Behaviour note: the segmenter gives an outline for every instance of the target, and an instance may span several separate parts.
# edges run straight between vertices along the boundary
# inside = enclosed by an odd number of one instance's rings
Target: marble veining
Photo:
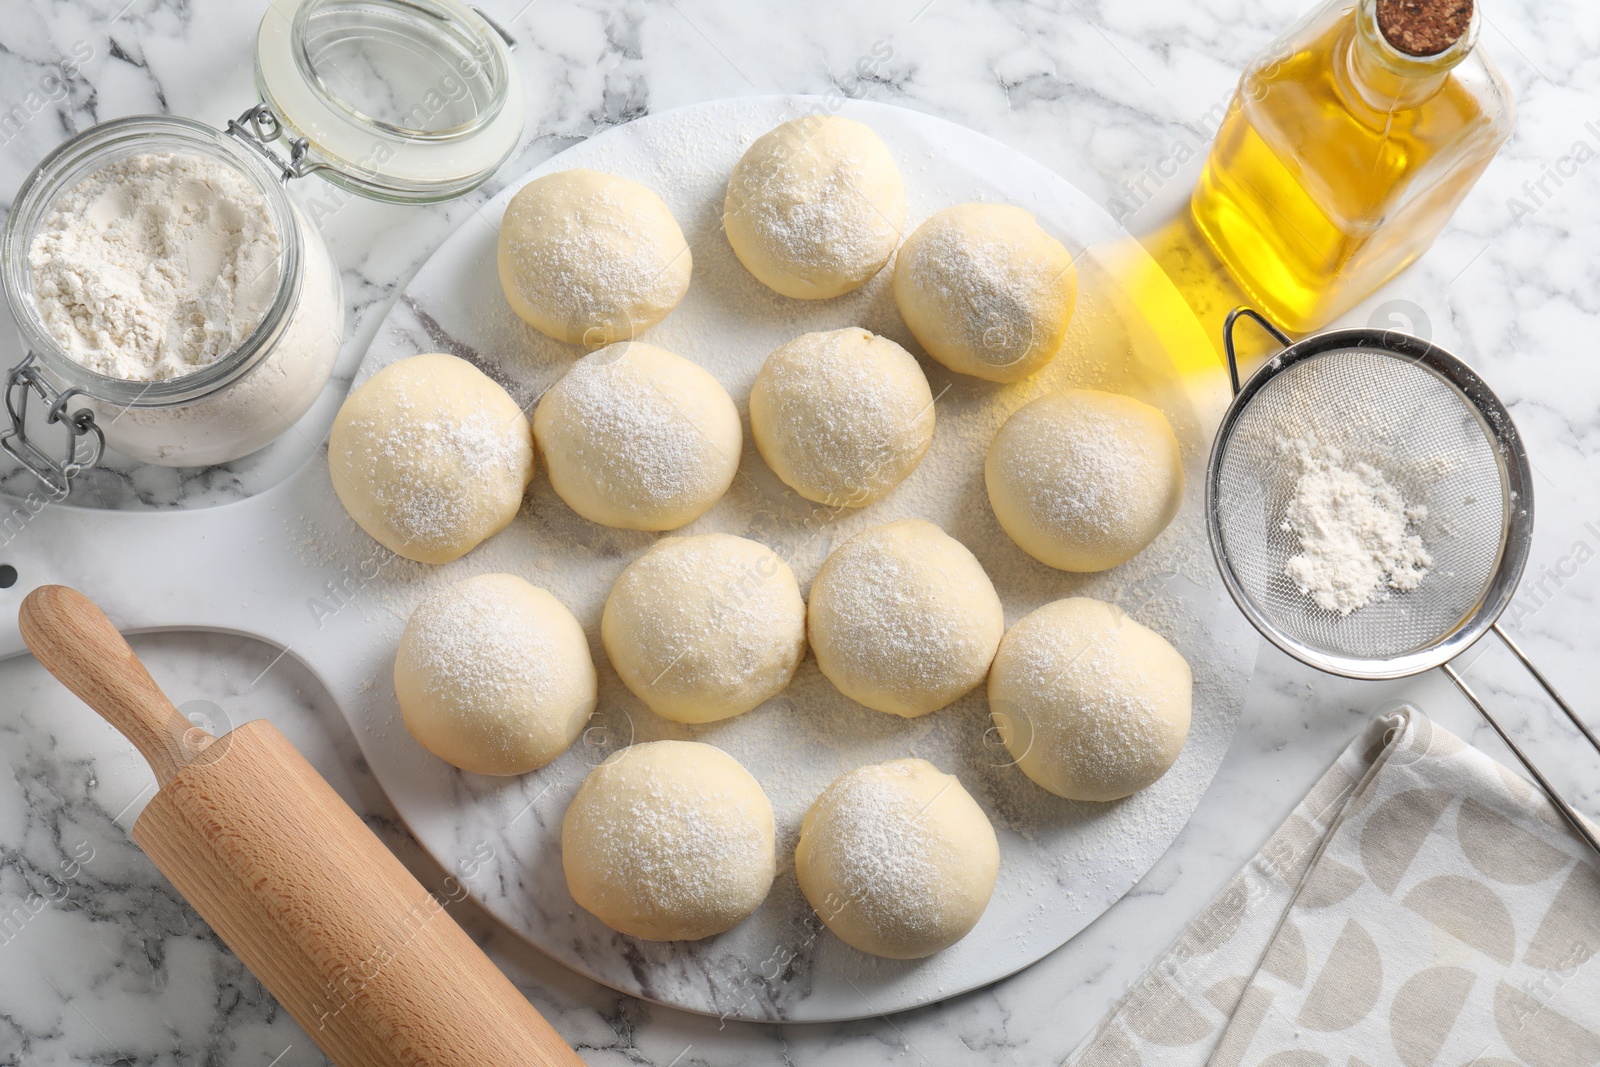
[[[512,174],[609,125],[694,100],[775,92],[836,92],[918,108],[981,130],[1052,167],[1128,223],[1175,274],[1203,270],[1203,258],[1169,220],[1196,176],[1208,122],[1246,60],[1302,12],[1299,0],[1024,4],[1001,0],[899,0],[866,8],[841,0],[768,9],[709,0],[584,0],[570,4],[491,0],[484,5],[523,41],[515,57],[530,90],[530,120]],[[1386,324],[1430,336],[1474,365],[1510,405],[1535,464],[1538,517],[1528,576],[1507,621],[1582,710],[1597,675],[1590,626],[1600,586],[1600,490],[1590,468],[1600,431],[1600,375],[1588,362],[1600,308],[1600,173],[1578,143],[1600,144],[1586,124],[1600,119],[1600,13],[1577,1],[1486,0],[1482,43],[1511,81],[1520,109],[1517,132],[1429,255],[1345,318],[1344,325]],[[0,1063],[321,1064],[313,1045],[205,929],[126,838],[148,773],[110,731],[24,657],[0,665],[0,887]],[[1498,754],[1492,737],[1438,673],[1396,683],[1352,683],[1317,675],[1264,647],[1235,742],[1210,792],[1177,843],[1127,897],[1065,947],[1017,976],[928,1009],[831,1026],[721,1024],[610,993],[532,951],[467,904],[456,909],[471,930],[590,1063],[731,1064],[1057,1063],[1275,825],[1374,711],[1405,696],[1455,732]],[[0,195],[9,198],[34,162],[66,134],[115,115],[165,110],[221,122],[254,100],[248,61],[258,5],[158,0],[13,0],[0,23]],[[419,209],[349,202],[324,222],[345,279],[350,331],[335,379],[296,437],[226,469],[174,472],[109,463],[82,502],[97,507],[200,507],[235,499],[277,482],[321,441],[344,388],[396,293],[442,239],[499,190],[494,182],[458,203]],[[180,702],[207,700],[232,721],[271,715],[431,886],[445,876],[400,830],[325,692],[288,657],[249,685],[278,651],[241,639],[187,634],[142,638],[138,645]],[[1498,647],[1463,656],[1464,669],[1581,807],[1600,809],[1595,765]],[[17,358],[14,333],[0,323],[0,356]],[[0,491],[25,496],[28,484],[9,474]],[[1211,294],[1210,324],[1231,297]]]

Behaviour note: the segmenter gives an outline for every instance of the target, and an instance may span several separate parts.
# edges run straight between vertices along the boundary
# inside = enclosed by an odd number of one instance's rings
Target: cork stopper
[[[1421,57],[1436,55],[1453,46],[1468,31],[1474,8],[1474,0],[1376,0],[1376,19],[1378,27],[1388,42],[1398,50],[1409,55]]]

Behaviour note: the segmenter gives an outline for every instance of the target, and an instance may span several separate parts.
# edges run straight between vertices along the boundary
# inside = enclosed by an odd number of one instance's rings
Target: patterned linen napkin
[[[1378,719],[1340,758],[1270,840],[1070,1058],[1065,1067],[1586,1067],[1600,1063],[1600,963],[1589,963],[1600,947],[1600,871],[1588,849],[1531,783],[1409,708]]]

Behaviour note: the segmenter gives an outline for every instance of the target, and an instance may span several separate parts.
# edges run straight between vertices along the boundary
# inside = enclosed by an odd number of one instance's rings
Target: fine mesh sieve
[[[1449,663],[1490,629],[1501,638],[1599,752],[1600,740],[1496,623],[1514,593],[1528,556],[1533,516],[1529,463],[1519,435],[1504,406],[1476,373],[1445,350],[1408,334],[1372,329],[1330,331],[1294,342],[1253,309],[1238,308],[1227,317],[1224,338],[1235,397],[1223,419],[1212,448],[1206,485],[1208,534],[1225,585],[1240,608],[1262,635],[1288,654],[1322,671],[1360,679],[1393,679],[1441,666],[1496,731],[1582,836],[1600,853],[1595,835],[1561,798]],[[1345,466],[1364,462],[1381,472],[1409,507],[1420,507],[1414,529],[1432,558],[1431,570],[1414,590],[1392,592],[1344,616],[1319,606],[1287,577],[1287,563],[1301,546],[1283,521],[1301,471],[1295,452],[1299,449],[1338,450]],[[1241,386],[1232,332],[1242,316],[1254,320],[1285,346]]]

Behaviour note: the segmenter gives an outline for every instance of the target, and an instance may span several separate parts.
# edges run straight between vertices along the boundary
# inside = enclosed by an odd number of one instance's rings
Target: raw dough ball
[[[678,528],[698,517],[723,497],[736,472],[743,442],[739,414],[726,390],[703,368],[663,348],[636,342],[617,344],[579,359],[545,394],[534,413],[533,430],[555,491],[575,512],[592,521],[614,527],[658,531]]]
[[[493,775],[521,774],[544,765],[564,751],[579,734],[597,702],[597,678],[585,634],[574,616],[552,594],[511,574],[486,574],[467,579],[424,599],[409,616],[394,664],[394,684],[405,725],[414,738],[435,755],[464,770]]]
[[[893,282],[896,302],[904,322],[931,356],[952,370],[997,382],[1012,382],[1030,375],[1054,358],[1063,343],[1076,297],[1076,273],[1070,252],[1038,226],[1032,214],[1015,206],[974,203],[948,208],[932,216],[908,237],[897,259]]]
[[[984,911],[997,881],[999,847],[990,821],[959,781],[922,759],[907,758],[859,768],[836,779],[820,795],[804,817],[795,857],[797,878],[806,897],[826,925],[845,942],[862,951],[897,959],[922,958],[951,945],[972,930]]]
[[[775,829],[772,807],[758,782],[732,757],[708,744],[668,740],[636,745],[613,754],[587,776],[568,807],[562,823],[562,859],[569,889],[576,902],[616,931],[651,940],[699,939],[730,929],[754,912],[766,897],[776,872]]]
[[[602,640],[613,665],[627,687],[658,715],[684,724],[721,720],[751,710],[783,689],[794,675],[805,649],[805,606],[790,566],[768,547],[742,537],[714,533],[661,540],[620,574],[606,601],[601,624]]]
[[[378,542],[405,558],[436,565],[456,559],[511,522],[535,469],[528,419],[506,391],[465,360],[445,354],[424,354],[404,359],[379,371],[346,398],[331,429],[327,450],[334,490],[351,517]]]
[[[1180,447],[1168,419],[1155,407],[1125,396],[1089,390],[1074,390],[1041,396],[1015,412],[1000,429],[988,451],[984,473],[991,505],[1002,527],[1018,546],[1040,561],[1065,571],[1098,572],[1125,562],[1145,548],[1171,521],[1181,505],[1185,482]]]
[[[870,128],[859,122],[836,116],[808,115],[786,122],[756,140],[735,165],[727,187],[723,219],[726,236],[739,259],[758,280],[783,295],[800,299],[827,299],[860,287],[885,265],[901,239],[906,211],[904,184],[890,150]]]
[[[876,710],[914,718],[945,706],[982,683],[1004,630],[1003,608],[991,582],[972,553],[933,524],[919,519],[904,519],[869,529],[845,541],[826,558],[811,587],[807,631],[820,669],[844,695]]]
[[[1125,797],[1153,783],[1173,765],[1185,742],[1191,719],[1192,675],[1186,660],[1163,637],[1134,621],[1115,605],[1081,597],[1054,601],[1027,615],[1007,632],[994,662],[987,688],[991,715],[1010,753],[1026,776],[1052,793],[1074,800],[1107,801]]]
[[[693,259],[682,232],[667,206],[647,187],[629,180],[583,168],[548,174],[521,187],[506,206],[498,244],[498,272],[509,303],[519,317],[554,339],[593,348],[634,337],[666,317],[687,293]]]
[[[932,393],[917,361],[895,342],[854,327],[804,335],[775,350],[765,361],[750,395],[751,429],[758,448],[766,462],[783,481],[807,499],[832,506],[863,506],[881,498],[915,469],[931,443],[935,419]]]

